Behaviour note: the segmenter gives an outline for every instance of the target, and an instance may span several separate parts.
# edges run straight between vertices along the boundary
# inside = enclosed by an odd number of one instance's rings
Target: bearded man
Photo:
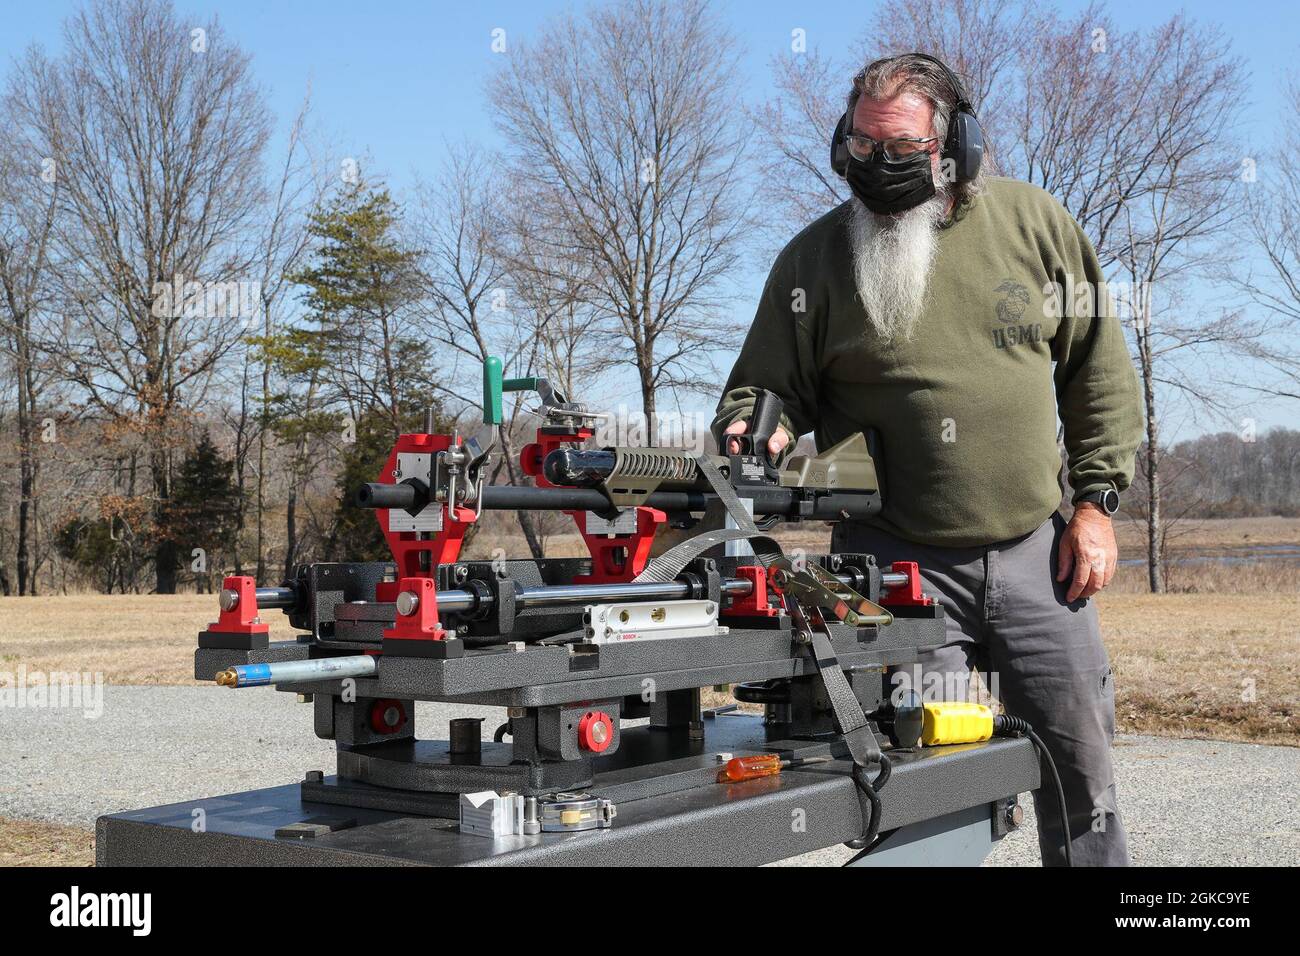
[[[971,668],[977,668],[1010,713],[1030,721],[1056,759],[1066,794],[1070,846],[1075,864],[1123,865],[1128,862],[1126,835],[1117,807],[1110,748],[1114,730],[1114,688],[1092,596],[1111,581],[1118,559],[1111,517],[1131,479],[1142,423],[1137,382],[1119,323],[1110,309],[1097,256],[1077,223],[1047,192],[1025,183],[980,175],[980,128],[955,76],[941,62],[919,53],[873,61],[854,78],[848,108],[833,143],[834,163],[854,196],[799,233],[778,256],[713,423],[717,436],[743,434],[759,388],[781,396],[787,414],[768,446],[771,456],[782,455],[795,437],[811,431],[822,449],[867,428],[877,430],[883,507],[876,519],[836,527],[833,549],[874,554],[882,562],[917,560],[928,590],[945,608],[947,644],[923,657],[922,697],[943,699],[968,692]],[[1064,840],[1054,793],[1040,788],[1034,795],[1044,864],[1064,862]],[[1063,426],[1073,513],[1068,523],[1059,513],[1057,417]]]

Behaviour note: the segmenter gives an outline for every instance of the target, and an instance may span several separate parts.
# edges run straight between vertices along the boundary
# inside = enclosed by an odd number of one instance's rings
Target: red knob
[[[614,722],[606,713],[598,711],[588,711],[581,719],[578,726],[579,745],[582,749],[596,753],[602,753],[612,744],[615,731]]]
[[[407,719],[405,709],[401,701],[393,699],[376,699],[371,708],[370,715],[371,728],[378,734],[387,735],[396,733],[402,729]]]

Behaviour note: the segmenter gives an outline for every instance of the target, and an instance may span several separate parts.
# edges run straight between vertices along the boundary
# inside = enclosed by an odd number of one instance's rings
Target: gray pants
[[[1112,674],[1102,641],[1096,607],[1089,601],[1064,602],[1067,584],[1055,582],[1057,545],[1066,522],[1057,514],[1032,533],[1010,541],[976,548],[943,548],[914,544],[862,524],[843,524],[836,529],[833,550],[872,553],[883,567],[896,560],[917,561],[928,593],[941,603],[946,614],[947,644],[921,656],[920,674],[895,675],[896,680],[909,679],[925,699],[966,699],[972,667],[980,672],[987,688],[999,698],[1007,713],[1026,719],[1046,744],[1058,767],[1066,797],[1074,865],[1112,866],[1129,864],[1127,837],[1118,812],[1111,754],[1114,725],[1114,692]],[[1043,767],[1042,787],[1033,793],[1044,865],[1064,864],[1059,809],[1048,771]]]

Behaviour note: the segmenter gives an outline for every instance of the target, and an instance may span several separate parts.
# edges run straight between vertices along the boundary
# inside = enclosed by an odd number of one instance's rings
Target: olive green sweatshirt
[[[1057,417],[1063,425],[1073,497],[1111,486],[1122,492],[1129,485],[1142,424],[1139,390],[1121,327],[1104,293],[1092,297],[1087,290],[1105,288],[1096,254],[1079,226],[1049,193],[1027,183],[997,178],[942,226],[922,312],[910,341],[884,340],[867,324],[853,278],[849,232],[850,200],[807,227],[784,248],[771,270],[754,320],[718,408],[714,434],[750,412],[756,387],[772,390],[785,401],[787,428],[796,436],[812,431],[820,449],[873,426],[881,436],[882,513],[871,522],[904,539],[937,546],[976,547],[1024,535],[1039,526],[1060,504]]]

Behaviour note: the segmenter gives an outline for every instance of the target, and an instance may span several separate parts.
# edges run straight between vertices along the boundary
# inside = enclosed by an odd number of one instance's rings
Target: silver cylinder
[[[297,599],[297,593],[294,588],[284,587],[260,587],[255,589],[258,609],[268,609],[277,608],[288,609],[295,606]]]
[[[254,686],[258,684],[281,684],[352,677],[373,676],[377,670],[377,657],[370,655],[321,658],[302,661],[271,662],[264,665],[237,665],[234,669],[248,668],[249,681],[246,685],[242,680],[239,686]]]
[[[557,607],[628,600],[679,599],[689,597],[689,587],[684,581],[664,582],[561,585],[521,588],[516,594],[516,606],[522,608]],[[484,600],[465,590],[448,590],[437,593],[438,611],[461,612],[490,604],[491,598]],[[753,584],[747,579],[725,579],[722,583],[723,594],[735,597],[750,594]],[[895,587],[906,583],[907,575],[888,572],[881,575],[885,587]],[[852,579],[847,576],[837,576],[842,583],[851,585]]]

